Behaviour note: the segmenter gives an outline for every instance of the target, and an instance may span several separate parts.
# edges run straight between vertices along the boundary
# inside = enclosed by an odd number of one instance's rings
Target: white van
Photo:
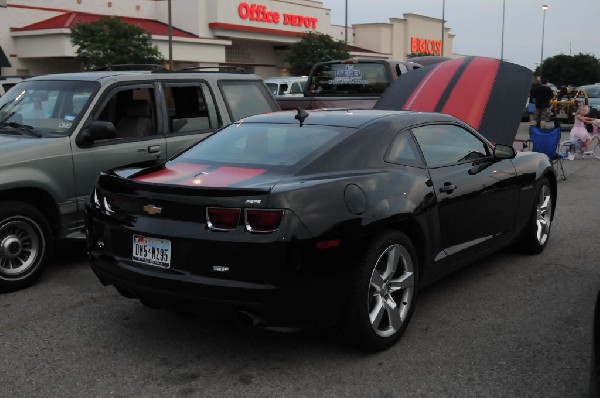
[[[273,96],[301,97],[303,96],[304,88],[307,82],[308,78],[307,76],[294,77],[292,76],[287,76],[285,77],[277,77],[265,79],[264,81]]]

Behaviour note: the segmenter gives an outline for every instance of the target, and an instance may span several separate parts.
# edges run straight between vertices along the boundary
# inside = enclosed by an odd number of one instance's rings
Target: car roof
[[[308,78],[308,76],[289,76],[287,77],[275,77],[264,79],[265,83],[270,82],[277,83],[281,82],[298,81],[306,81]]]
[[[256,75],[243,73],[233,73],[206,71],[200,72],[176,72],[128,71],[90,71],[86,72],[81,72],[54,74],[39,76],[29,79],[31,81],[41,80],[90,81],[116,81],[147,80],[152,81],[161,79],[164,80],[178,80],[205,79],[210,76],[217,80],[227,79],[232,80],[232,78],[240,80],[255,80],[259,78]]]
[[[401,128],[428,122],[447,122],[463,124],[459,119],[445,114],[430,112],[400,111],[377,110],[371,109],[319,109],[317,110],[306,110],[308,115],[303,122],[304,125],[324,125],[357,128],[365,124],[384,118],[394,117],[400,121]],[[250,116],[241,120],[240,123],[261,123],[284,124],[294,124],[300,122],[296,119],[297,111],[281,111]]]

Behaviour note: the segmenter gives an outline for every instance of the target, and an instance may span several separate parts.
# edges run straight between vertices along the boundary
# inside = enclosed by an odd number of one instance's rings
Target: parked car
[[[547,246],[556,200],[556,175],[546,155],[533,152],[516,153],[511,145],[493,144],[471,126],[474,119],[489,119],[490,126],[505,117],[518,127],[521,106],[507,106],[508,113],[497,113],[496,105],[503,100],[510,104],[529,90],[531,72],[524,69],[524,89],[494,82],[495,78],[522,72],[483,63],[461,59],[475,68],[447,67],[425,73],[418,74],[421,84],[408,77],[385,97],[410,98],[416,106],[429,106],[433,90],[451,93],[439,105],[465,114],[469,124],[445,113],[375,110],[342,110],[288,111],[248,117],[222,130],[160,165],[121,168],[101,173],[87,207],[88,251],[91,267],[104,285],[113,285],[125,297],[136,298],[148,306],[200,310],[204,302],[228,308],[253,325],[265,327],[335,327],[351,343],[369,350],[383,350],[394,344],[406,329],[416,304],[419,288],[462,266],[514,242],[526,253],[539,253]],[[464,92],[474,88],[479,93],[470,97]],[[411,85],[414,95],[403,91]],[[477,76],[478,85],[468,83]]]
[[[574,123],[574,118],[580,105],[589,105],[589,100],[588,95],[585,90],[577,89],[572,89],[564,88],[555,93],[554,97],[550,102],[551,106],[550,108],[553,120],[557,123],[567,123],[571,124]]]
[[[600,83],[590,85],[582,86],[579,88],[586,93],[588,98],[588,103],[590,110],[588,116],[595,118],[600,118]]]
[[[265,79],[265,83],[273,96],[277,97],[281,96],[286,97],[302,97],[307,81],[308,77],[306,76],[294,77],[296,76],[290,76],[286,77],[276,77]]]
[[[350,59],[346,60],[336,60],[316,63],[310,71],[303,95],[291,97],[281,96],[277,97],[277,101],[281,109],[286,110],[302,107],[303,109],[336,108],[342,107],[368,109],[372,108],[380,96],[391,83],[400,76],[422,66],[422,64],[408,60],[366,59]],[[420,62],[429,63],[439,63],[447,60],[447,58],[434,56],[419,57]]]
[[[222,127],[251,114],[278,110],[277,105],[260,78],[254,75],[237,73],[197,72],[103,71],[52,75],[37,77],[21,82],[0,99],[0,290],[18,289],[32,284],[42,271],[51,254],[54,241],[61,238],[84,237],[83,210],[98,174],[102,170],[136,162],[162,162]]]

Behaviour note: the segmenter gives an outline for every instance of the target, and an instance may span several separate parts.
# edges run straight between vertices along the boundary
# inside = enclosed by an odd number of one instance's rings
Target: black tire
[[[398,341],[408,325],[416,304],[417,292],[417,276],[418,265],[415,249],[409,238],[401,232],[389,231],[378,236],[370,243],[354,268],[349,283],[349,294],[347,304],[337,327],[340,334],[353,346],[371,351],[380,351],[389,348]]]
[[[550,234],[552,220],[553,200],[552,192],[549,181],[544,176],[538,183],[536,189],[532,209],[529,218],[525,227],[517,241],[517,246],[520,251],[527,254],[538,254],[542,252],[546,246],[548,242]]]
[[[47,220],[40,211],[28,204],[15,201],[1,201],[0,206],[0,291],[13,291],[30,286],[42,273],[45,265],[51,257],[53,245],[53,238],[50,226]]]

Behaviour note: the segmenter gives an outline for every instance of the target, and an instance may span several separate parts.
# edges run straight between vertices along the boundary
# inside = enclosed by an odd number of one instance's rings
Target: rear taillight
[[[285,211],[281,209],[245,209],[245,217],[246,229],[251,232],[259,232],[266,233],[275,231],[279,227]]]
[[[236,229],[239,223],[241,213],[241,209],[237,208],[225,208],[207,207],[206,212],[207,224],[208,228],[215,230],[226,231],[230,231]]]
[[[118,208],[118,200],[116,195],[112,193],[108,192],[104,192],[98,188],[94,188],[93,195],[92,199],[95,206],[102,211],[108,214],[114,213]]]

